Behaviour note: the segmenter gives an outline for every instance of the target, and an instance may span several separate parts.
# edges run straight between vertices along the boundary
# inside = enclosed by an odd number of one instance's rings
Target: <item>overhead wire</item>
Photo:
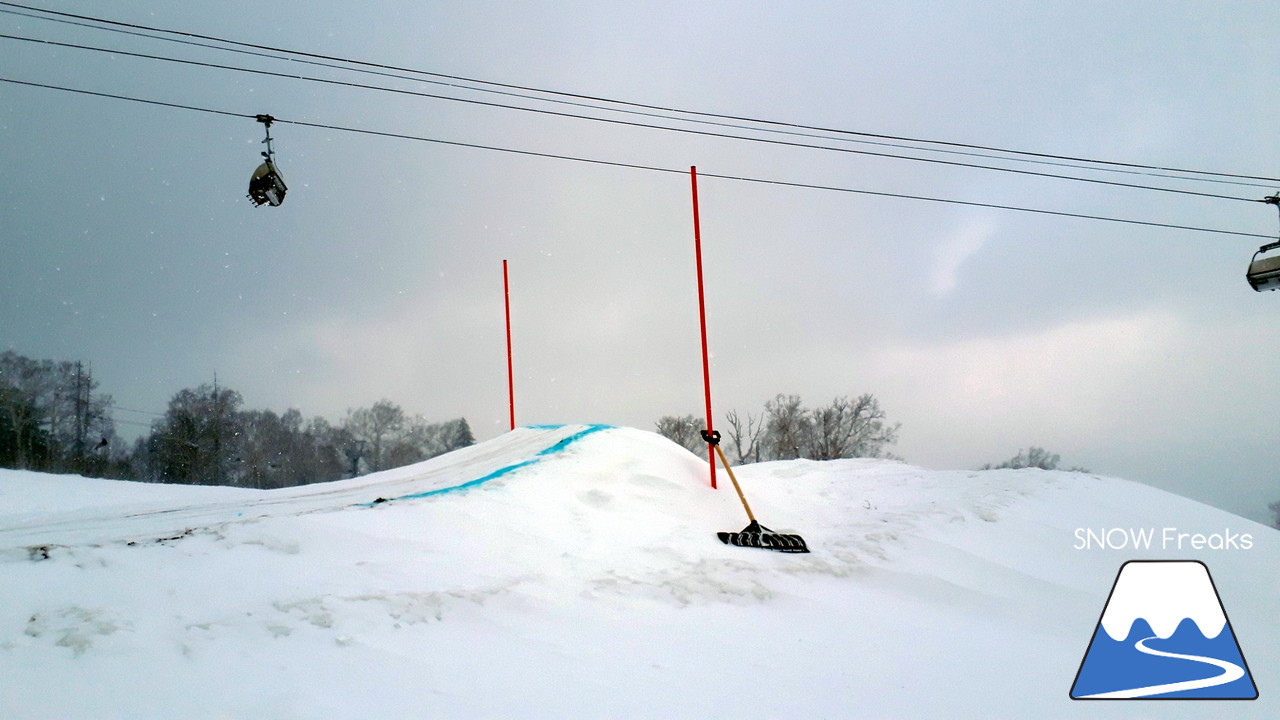
[[[804,189],[808,189],[986,208],[1072,218],[1244,237],[1271,239],[1271,235],[1194,226],[1000,204],[835,186],[704,172],[699,177]],[[274,117],[274,122],[311,128],[505,153],[510,154],[672,174],[686,174],[686,170],[515,148],[426,137],[412,134],[351,127],[341,125]],[[91,96],[143,103],[173,108],[255,120],[257,115],[135,97],[1,77],[1,82]]]
[[[441,86],[461,90],[589,109],[681,122],[742,130],[950,155],[981,158],[1014,163],[1032,164],[1108,173],[1159,178],[1184,182],[1196,182],[1271,188],[1271,185],[1216,177],[1175,175],[1164,172],[1097,165],[1091,167],[1062,161],[1024,156],[993,155],[989,152],[1013,152],[993,149],[987,152],[901,144],[905,142],[934,143],[938,141],[909,140],[893,141],[866,139],[848,135],[836,136],[770,126],[750,127],[735,123],[689,117],[675,117],[657,112],[617,107],[603,107],[588,102],[533,95],[522,92],[461,84],[461,81],[431,79],[420,74],[416,77],[364,67],[346,59],[344,64],[288,56],[286,51],[267,52],[194,40],[186,38],[151,34],[163,30],[142,31],[57,17],[45,16],[0,8],[1,13],[160,41],[216,50],[249,56]],[[225,43],[235,43],[229,40],[218,40]],[[487,81],[468,81],[480,84]],[[687,114],[691,111],[677,111]]]
[[[0,77],[0,82],[6,82],[19,85],[65,91],[84,95],[129,101],[177,109],[181,109],[241,118],[254,118],[256,115],[221,110],[186,104],[155,100],[99,91],[95,91],[20,80],[11,78]]]
[[[1280,178],[1188,169],[1166,166],[1114,161],[1060,154],[1027,151],[977,144],[925,139],[828,127],[679,108],[486,80],[354,59],[232,40],[204,34],[155,27],[51,10],[13,2],[0,2],[0,6],[18,8],[47,15],[44,19],[67,18],[97,23],[114,28],[128,28],[220,43],[236,47],[267,51],[305,58],[338,62],[359,67],[410,73],[415,75],[574,99],[648,110],[752,123],[778,128],[824,132],[847,136],[935,145],[1016,155],[1046,160],[1077,162],[1112,168],[1098,167],[1092,169],[1113,171],[1117,168],[1124,168],[1205,176],[1197,178],[1160,175],[1171,179],[1203,181],[1213,178],[1280,182]],[[911,148],[931,152],[943,152],[932,148]],[[488,91],[473,87],[468,89],[478,91]],[[1012,162],[1016,158],[1001,158]],[[549,101],[545,98],[528,98]]]
[[[874,151],[773,139],[607,118],[499,103],[347,81],[178,58],[0,33],[0,39],[21,41],[194,66],[347,87],[387,92],[402,95],[464,103],[624,126],[790,147],[820,150],[972,169],[978,169],[1022,175],[1200,197],[1247,202],[1262,202],[1257,199],[1214,193],[1052,173]]]
[[[126,412],[162,417],[166,414],[158,411],[134,409],[120,406],[114,403],[107,403],[107,406],[115,410]]]

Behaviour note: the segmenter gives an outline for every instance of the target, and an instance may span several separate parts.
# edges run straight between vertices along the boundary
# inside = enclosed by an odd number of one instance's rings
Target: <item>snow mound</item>
[[[800,533],[814,552],[796,555],[725,546],[714,533],[746,526],[746,516],[723,472],[719,491],[709,488],[706,462],[654,433],[596,425],[525,428],[424,463],[344,481],[273,491],[161,486],[0,470],[0,716],[25,718],[304,717],[963,717],[1094,716],[1099,705],[1072,703],[1066,695],[1118,568],[1133,552],[1075,548],[1078,528],[1176,527],[1190,531],[1251,533],[1250,551],[1205,553],[1153,548],[1142,557],[1197,557],[1210,566],[1250,664],[1275,668],[1280,635],[1271,619],[1279,587],[1258,569],[1280,566],[1275,531],[1212,508],[1120,479],[1041,471],[941,472],[880,460],[773,462],[734,469],[757,517],[774,530]],[[1263,698],[1229,708],[1240,716],[1275,717],[1266,673],[1256,671]],[[1161,707],[1171,717],[1191,717],[1204,708],[1173,703]]]

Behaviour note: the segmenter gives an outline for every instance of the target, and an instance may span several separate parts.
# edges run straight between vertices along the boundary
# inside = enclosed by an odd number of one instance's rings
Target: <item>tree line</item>
[[[899,459],[887,451],[887,446],[897,443],[901,423],[888,424],[885,413],[873,395],[863,394],[852,400],[844,396],[835,398],[829,405],[806,409],[798,395],[779,394],[765,404],[763,413],[742,415],[735,410],[725,414],[727,429],[721,432],[721,446],[731,461],[738,464],[802,458],[820,460],[861,457]],[[657,432],[699,455],[706,453],[706,444],[701,435],[706,422],[691,415],[661,417],[657,423]]]
[[[321,416],[305,420],[300,411],[246,410],[240,393],[216,383],[182,390],[172,397],[165,412],[131,446],[118,436],[111,412],[112,396],[100,393],[90,367],[81,361],[36,360],[8,350],[0,354],[0,467],[153,482],[276,488],[340,479],[417,462],[475,443],[465,418],[432,424],[384,398],[369,407],[348,410],[342,421],[334,425]],[[721,446],[735,464],[802,458],[821,460],[857,457],[900,459],[886,450],[898,440],[901,423],[889,423],[875,396],[837,397],[829,405],[807,409],[798,396],[781,394],[766,403],[761,414],[728,412]],[[689,415],[661,417],[656,431],[702,457],[707,450],[700,434],[705,421]],[[1028,468],[1056,469],[1061,457],[1034,445],[1005,461],[979,469]],[[1280,529],[1280,501],[1267,506]]]
[[[1059,454],[1051,452],[1041,447],[1032,446],[1026,450],[1020,449],[1016,455],[1009,459],[997,464],[986,464],[978,469],[982,470],[1003,469],[1018,469],[1033,468],[1047,470],[1057,470],[1061,458]],[[1089,469],[1079,466],[1073,466],[1065,469],[1066,472],[1091,473]]]
[[[819,460],[850,458],[867,458],[902,459],[885,450],[897,441],[902,423],[888,424],[885,413],[873,395],[864,394],[851,401],[848,397],[837,397],[829,405],[806,409],[798,395],[780,394],[766,403],[762,414],[741,416],[736,410],[726,414],[727,431],[722,432],[721,444],[728,457],[738,464],[801,458]],[[699,455],[705,453],[706,444],[701,435],[706,422],[692,415],[661,417],[657,423],[657,432]],[[999,463],[982,465],[979,470],[1037,468],[1047,470],[1058,470],[1061,456],[1035,445]],[[1064,469],[1070,472],[1090,473],[1085,467],[1074,466]],[[1280,502],[1273,506],[1280,518]]]
[[[108,468],[103,451],[115,435],[114,424],[108,411],[110,397],[96,393],[97,386],[88,367],[80,362],[36,360],[8,351],[0,354],[0,466],[54,472],[92,472],[99,475]]]
[[[413,463],[475,443],[465,418],[432,424],[384,398],[368,407],[349,410],[341,422],[334,424],[321,417],[306,419],[296,408],[278,414],[270,410],[244,409],[241,393],[216,383],[180,390],[170,400],[166,410],[131,447],[118,436],[111,413],[112,397],[97,392],[98,385],[85,363],[32,359],[7,351],[0,354],[0,467],[154,482],[275,488],[339,479]]]

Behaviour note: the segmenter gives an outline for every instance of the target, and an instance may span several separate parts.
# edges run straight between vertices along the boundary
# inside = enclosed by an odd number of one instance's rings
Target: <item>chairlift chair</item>
[[[1255,291],[1272,290],[1280,289],[1280,253],[1260,258],[1258,255],[1280,249],[1280,242],[1275,242],[1261,247],[1253,256],[1246,275],[1248,281]]]
[[[256,116],[256,120],[264,124],[266,131],[266,137],[264,141],[268,149],[260,154],[266,159],[252,174],[249,185],[248,196],[255,206],[268,204],[274,207],[282,204],[287,188],[280,173],[273,160],[274,151],[272,147],[272,140],[269,129],[274,119],[271,115],[260,114]]]
[[[1253,256],[1245,277],[1255,291],[1272,290],[1280,289],[1280,254],[1259,258],[1263,254],[1280,248],[1280,241],[1261,246]],[[1280,193],[1263,199],[1265,203],[1273,205],[1280,211]]]
[[[283,201],[287,188],[278,170],[270,158],[269,158],[254,171],[249,184],[248,196],[256,207],[265,204],[278,207]]]

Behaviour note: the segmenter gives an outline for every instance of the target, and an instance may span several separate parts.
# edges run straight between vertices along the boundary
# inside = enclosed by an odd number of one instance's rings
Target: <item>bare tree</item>
[[[47,393],[47,382],[38,362],[10,351],[0,353],[0,430],[0,456],[7,465],[20,469],[35,469],[47,453],[47,433],[41,429],[42,409]]]
[[[321,475],[319,459],[320,446],[316,439],[304,426],[301,411],[290,409],[279,415],[270,410],[242,411],[240,424],[243,434],[240,445],[240,453],[236,458],[237,484],[257,488],[274,488],[287,487],[340,478],[340,465],[327,475]]]
[[[658,420],[656,430],[660,434],[687,449],[696,455],[704,455],[707,447],[701,436],[701,432],[705,427],[705,423],[692,415],[680,416],[664,416]]]
[[[241,395],[215,383],[181,391],[171,398],[166,413],[129,450],[116,434],[110,413],[111,397],[96,393],[97,384],[87,363],[30,359],[8,350],[0,353],[0,466],[42,471],[69,472],[163,482],[268,487],[285,487],[355,475],[361,467],[376,470],[423,459],[475,443],[465,418],[430,425],[420,417],[407,418],[400,408],[385,398],[369,408],[350,411],[344,425],[335,428],[321,417],[304,424],[302,413],[293,408],[279,415],[269,410],[240,411]]]
[[[314,445],[314,454],[312,460],[314,467],[312,474],[314,481],[327,481],[355,475],[349,472],[350,463],[346,450],[353,449],[354,441],[346,430],[340,427],[333,427],[324,417],[314,417],[308,422],[305,431]]]
[[[808,413],[802,408],[800,396],[779,394],[764,406],[767,418],[764,434],[764,450],[769,459],[781,460],[801,458],[807,449],[812,423]]]
[[[875,397],[865,393],[852,402],[846,397],[838,397],[828,406],[814,410],[810,414],[812,428],[808,457],[820,460],[860,457],[882,457],[885,446],[897,441],[900,424],[890,426],[885,423],[885,414]]]
[[[285,448],[287,442],[284,438],[286,431],[279,416],[269,410],[262,411],[254,410],[241,413],[242,438],[240,452],[234,459],[236,466],[237,485],[258,488],[271,488],[284,486],[279,480],[280,470],[284,464]]]
[[[406,429],[406,418],[403,410],[388,399],[382,399],[369,408],[362,408],[348,412],[344,425],[358,442],[362,440],[366,443],[365,454],[373,472],[385,469],[390,458],[390,450],[401,440]]]
[[[808,437],[807,456],[817,460],[826,460],[846,457],[851,448],[853,436],[852,410],[846,398],[837,398],[830,406],[814,410],[811,414],[812,434]]]
[[[424,433],[424,441],[420,444],[425,458],[433,457],[472,445],[476,442],[466,418],[458,418],[447,422],[426,425]]]
[[[50,438],[48,454],[45,467],[52,470],[82,474],[99,474],[106,464],[105,455],[93,453],[96,447],[108,447],[114,435],[114,424],[108,411],[111,401],[109,396],[95,394],[98,384],[92,377],[91,370],[82,362],[60,362],[44,361],[42,365],[47,376],[49,395],[44,413]]]
[[[213,485],[233,484],[239,477],[231,469],[240,455],[243,432],[239,409],[242,399],[239,392],[215,385],[181,390],[171,399],[165,415],[154,424],[147,446],[150,456],[149,465],[157,480],[162,482]]]
[[[763,417],[756,417],[748,413],[744,421],[735,409],[726,414],[726,420],[729,426],[728,438],[732,445],[738,464],[759,462],[761,458],[761,444],[760,440],[765,426]]]
[[[999,469],[1012,469],[1035,468],[1046,470],[1056,470],[1060,461],[1060,456],[1041,447],[1031,446],[1025,451],[1020,449],[1014,457],[995,465],[987,464],[981,467],[982,470]],[[1090,473],[1087,468],[1074,466],[1066,469],[1066,472],[1073,472]]]
[[[401,408],[384,399],[370,408],[350,411],[344,425],[356,443],[364,442],[363,455],[373,471],[406,465],[473,444],[475,440],[467,421],[463,418],[435,424],[427,422],[420,416],[407,417]]]
[[[101,474],[107,469],[110,442],[115,438],[114,426],[107,410],[110,404],[110,396],[95,394],[97,384],[85,364],[80,362],[36,360],[7,351],[0,354],[0,465],[34,470],[88,474]]]
[[[414,463],[444,452],[439,435],[439,426],[430,424],[419,414],[406,419],[403,431],[386,453],[385,467],[398,467]]]

